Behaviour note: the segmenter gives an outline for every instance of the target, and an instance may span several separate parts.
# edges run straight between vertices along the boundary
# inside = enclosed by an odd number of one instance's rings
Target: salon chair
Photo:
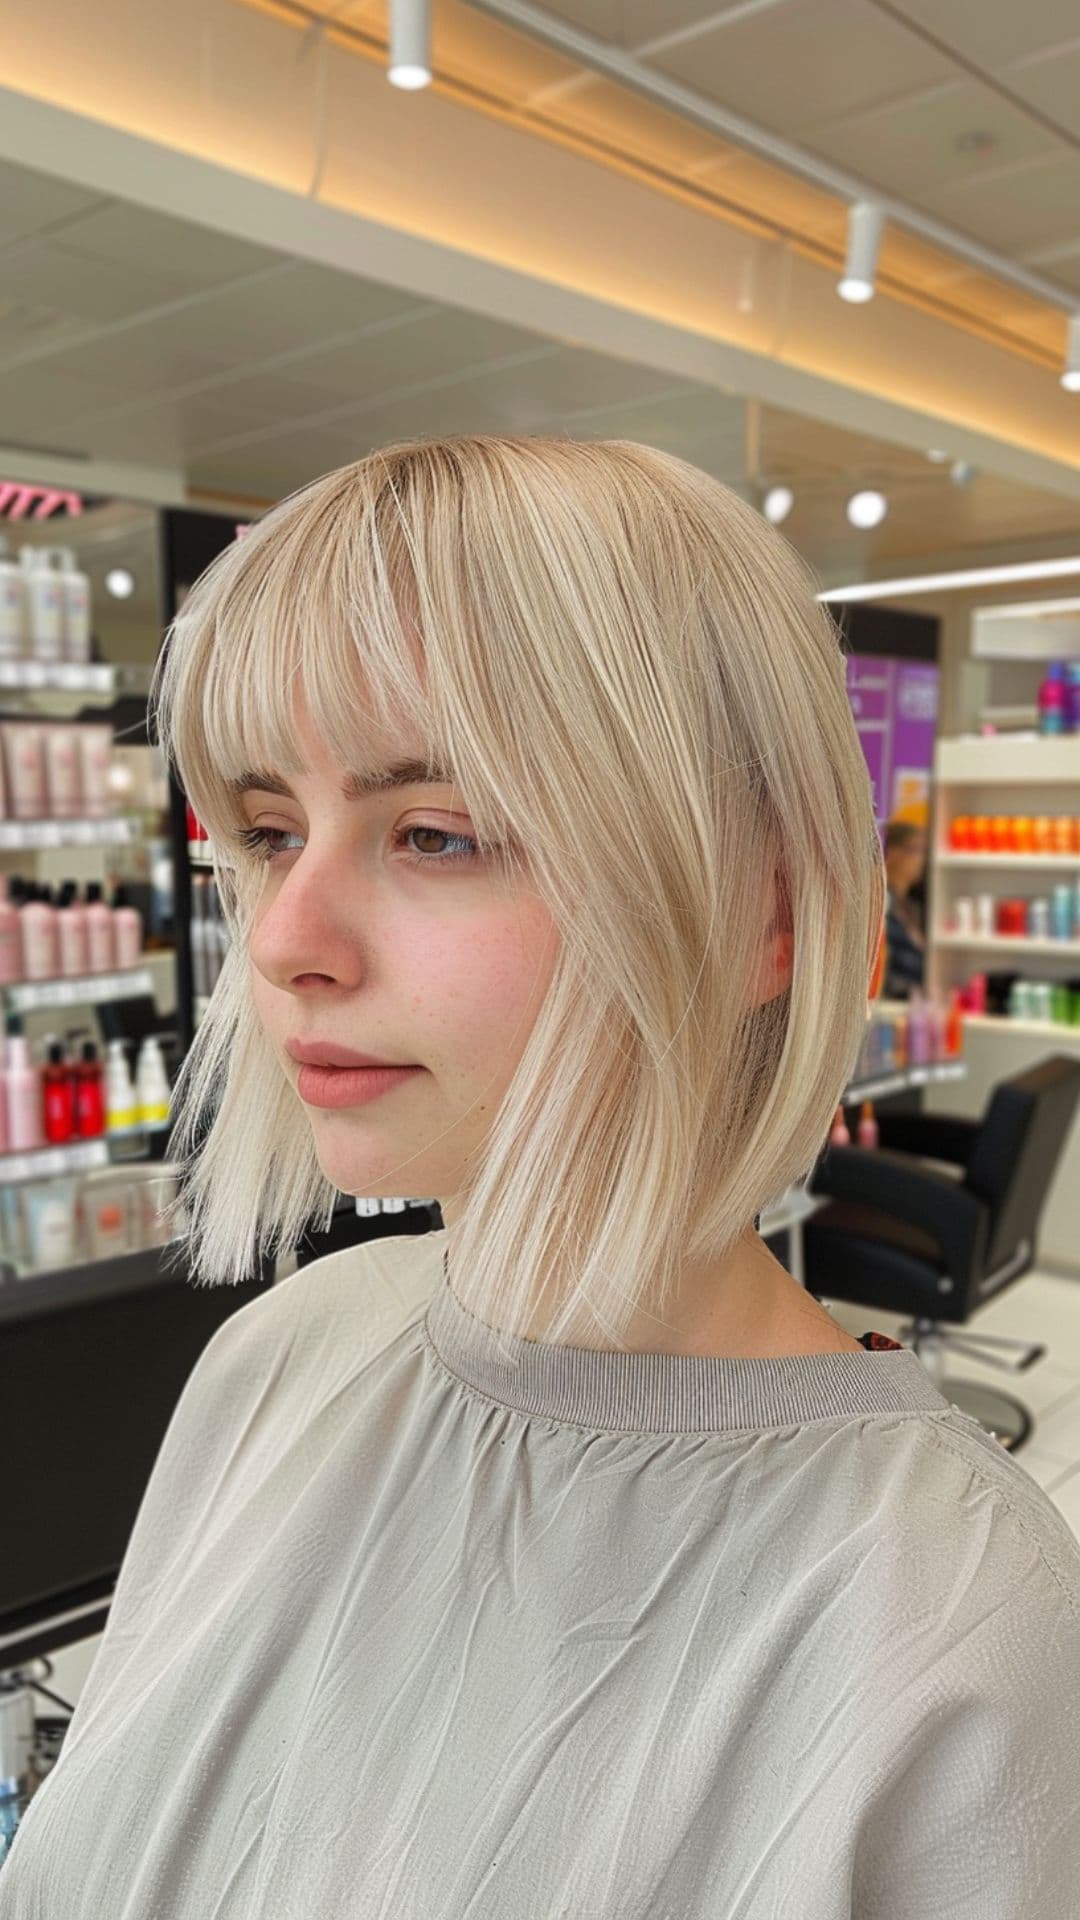
[[[1080,1062],[1060,1053],[997,1085],[980,1120],[929,1114],[879,1114],[879,1148],[827,1146],[807,1184],[811,1193],[826,1201],[803,1225],[804,1284],[816,1298],[848,1301],[911,1317],[898,1330],[899,1339],[918,1353],[940,1393],[1015,1453],[1026,1442],[1034,1424],[1028,1408],[1010,1394],[945,1374],[947,1353],[962,1353],[1006,1372],[1021,1373],[1047,1353],[1042,1343],[947,1330],[947,1324],[961,1324],[1029,1270],[1034,1260],[1041,1209],[1070,1135],[1080,1096]]]

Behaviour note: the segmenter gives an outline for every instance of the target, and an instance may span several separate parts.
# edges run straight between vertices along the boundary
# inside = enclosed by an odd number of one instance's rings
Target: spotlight
[[[777,486],[769,489],[765,496],[762,510],[766,518],[773,524],[779,524],[789,515],[794,503],[794,494],[789,487]]]
[[[1068,391],[1080,391],[1080,311],[1072,313],[1068,324],[1066,364],[1061,376],[1061,385]]]
[[[125,599],[131,597],[135,587],[134,576],[127,569],[113,569],[106,575],[105,584],[107,590],[114,598]]]
[[[874,281],[878,252],[884,224],[884,214],[880,207],[870,202],[856,202],[849,211],[848,240],[845,275],[837,285],[839,296],[850,302],[859,303],[868,301],[874,296]]]
[[[430,60],[430,0],[390,0],[390,57],[388,76],[391,83],[404,90],[416,90],[429,85],[432,79]]]
[[[864,529],[873,528],[882,522],[888,510],[888,505],[884,495],[875,491],[863,491],[852,496],[847,505],[847,517],[854,526]]]

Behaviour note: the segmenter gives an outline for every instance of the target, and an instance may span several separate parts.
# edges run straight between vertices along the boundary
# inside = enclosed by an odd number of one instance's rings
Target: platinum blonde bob
[[[275,505],[203,572],[168,631],[149,694],[160,743],[208,836],[230,948],[176,1083],[170,1154],[180,1161],[178,1251],[196,1284],[236,1283],[331,1219],[337,1194],[317,1161],[310,1120],[254,1012],[246,941],[267,869],[235,839],[247,821],[227,782],[252,765],[301,774],[291,708],[298,679],[318,734],[343,769],[377,764],[377,737],[403,723],[426,742],[430,766],[450,768],[481,848],[508,886],[524,882],[543,897],[562,937],[551,985],[446,1237],[455,1294],[487,1324],[525,1337],[533,1301],[560,1301],[551,1338],[594,1344],[597,1325],[617,1345],[635,1310],[663,1310],[685,1266],[723,1259],[767,1206],[813,1169],[860,1051],[886,895],[870,779],[849,705],[840,637],[804,562],[782,535],[732,490],[682,459],[634,441],[462,435],[392,443],[314,481]],[[776,998],[751,1004],[764,942],[778,923],[793,932],[792,981]]]

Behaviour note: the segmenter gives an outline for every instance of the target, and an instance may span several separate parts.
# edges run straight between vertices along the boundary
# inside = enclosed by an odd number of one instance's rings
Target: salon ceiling
[[[897,563],[1060,551],[1080,534],[1080,397],[1060,389],[1064,312],[1004,277],[1009,262],[1080,301],[1080,16],[1073,0],[1028,0],[1023,9],[958,0],[728,0],[561,0],[540,15],[516,0],[481,6],[434,0],[434,86],[412,95],[387,84],[385,0],[318,9],[243,0],[104,2],[94,11],[43,0],[31,12],[1,5],[6,81],[0,117],[0,457],[5,473],[148,497],[257,508],[387,440],[451,430],[638,438],[677,452],[750,496],[781,482],[797,494],[785,531],[829,585],[895,571]],[[642,91],[651,74],[678,85],[927,214],[1001,259],[995,274],[889,222],[873,302],[854,309],[836,298],[846,201]],[[843,517],[849,493],[874,486],[891,508],[880,528],[857,533]]]

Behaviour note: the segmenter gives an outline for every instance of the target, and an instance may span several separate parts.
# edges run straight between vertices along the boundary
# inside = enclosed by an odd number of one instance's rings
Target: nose
[[[370,931],[373,916],[365,911],[356,888],[342,885],[341,859],[316,855],[310,846],[295,861],[256,914],[249,943],[250,960],[269,983],[288,992],[332,981],[345,985],[353,985],[364,973],[363,934]]]

